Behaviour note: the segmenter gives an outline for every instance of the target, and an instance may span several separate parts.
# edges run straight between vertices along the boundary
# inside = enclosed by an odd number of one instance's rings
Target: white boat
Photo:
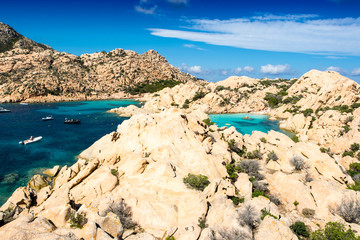
[[[20,105],[28,105],[28,103],[22,103],[24,102],[20,103]]]
[[[11,112],[11,111],[2,107],[0,107],[0,113]]]
[[[42,138],[42,136],[37,137],[33,138],[32,137],[29,139],[22,141],[19,142],[19,144],[27,145],[28,144],[40,141]]]
[[[45,121],[54,120],[53,116],[46,116],[48,117],[44,117],[40,120]]]

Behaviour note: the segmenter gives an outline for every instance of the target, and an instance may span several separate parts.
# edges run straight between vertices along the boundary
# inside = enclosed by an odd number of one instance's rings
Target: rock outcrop
[[[226,128],[219,128],[215,125],[208,126],[203,120],[209,117],[199,109],[189,113],[172,107],[159,113],[141,113],[135,115],[118,126],[117,131],[104,136],[79,155],[79,159],[72,167],[53,168],[46,177],[35,176],[26,188],[19,188],[0,209],[5,214],[12,213],[13,220],[0,228],[0,235],[9,239],[19,237],[30,239],[81,239],[163,239],[167,236],[173,236],[177,239],[227,239],[232,236],[242,236],[242,239],[263,239],[265,235],[269,239],[298,239],[289,228],[295,221],[302,221],[313,231],[329,221],[344,221],[335,210],[345,195],[350,199],[357,197],[354,191],[346,189],[347,185],[353,183],[352,179],[344,173],[341,164],[327,154],[320,151],[320,147],[314,144],[303,142],[295,143],[283,134],[272,131],[267,134],[255,131],[251,136],[238,133],[234,127]],[[190,174],[206,176],[209,182],[204,185],[203,191],[191,187],[183,181]],[[278,157],[269,158],[270,152]],[[229,176],[231,169],[238,169]],[[49,185],[44,184],[45,177]]]
[[[92,54],[84,54],[79,56],[57,51],[45,45],[37,43],[19,34],[8,25],[0,23],[0,102],[13,102],[24,101],[31,102],[58,101],[92,99],[125,98],[130,96],[123,91],[126,87],[145,82],[152,82],[160,80],[174,80],[184,82],[195,80],[193,76],[183,73],[178,69],[169,64],[165,58],[153,50],[140,54],[133,51],[118,49],[108,52],[100,52]]]

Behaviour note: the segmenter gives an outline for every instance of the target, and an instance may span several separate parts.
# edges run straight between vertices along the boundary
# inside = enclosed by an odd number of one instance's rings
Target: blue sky
[[[20,33],[38,42],[44,43],[58,50],[78,55],[119,48],[132,50],[142,53],[150,49],[154,49],[167,58],[171,64],[198,77],[211,81],[218,81],[233,75],[245,75],[258,78],[286,78],[299,77],[310,69],[335,70],[360,83],[360,0],[312,0],[272,1],[258,0],[246,1],[236,0],[208,1],[192,0],[169,0],[87,1],[79,0],[67,1],[3,1],[0,10],[0,21],[10,25]]]

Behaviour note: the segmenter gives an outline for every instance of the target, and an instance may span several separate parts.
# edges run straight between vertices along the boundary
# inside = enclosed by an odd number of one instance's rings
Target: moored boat
[[[11,112],[11,111],[2,107],[0,107],[0,113],[2,113]]]
[[[67,124],[80,124],[80,120],[78,119],[68,119],[66,117],[64,123]]]
[[[42,136],[36,137],[35,138],[31,136],[29,139],[22,141],[19,142],[19,144],[27,145],[28,144],[40,141],[42,138]]]
[[[53,116],[49,115],[51,116],[44,117],[40,120],[45,121],[54,120]]]

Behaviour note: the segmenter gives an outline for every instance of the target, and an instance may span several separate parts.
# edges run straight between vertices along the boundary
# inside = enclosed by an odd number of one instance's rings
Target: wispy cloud
[[[255,71],[255,68],[254,68],[250,66],[246,66],[244,67],[244,71],[245,71],[249,73],[253,73],[251,72]]]
[[[355,76],[360,76],[360,68],[355,68],[354,70],[353,68],[352,75]]]
[[[260,72],[264,74],[277,75],[290,73],[290,65],[287,64],[283,65],[278,65],[266,64],[268,65],[261,66]]]
[[[183,44],[184,47],[191,48],[203,51],[206,51],[206,49],[204,49],[193,44]]]
[[[149,8],[146,8],[139,5],[136,5],[135,8],[136,11],[141,13],[148,14],[150,15],[155,14],[155,10],[157,9],[157,6],[155,5]]]
[[[341,56],[326,56],[327,59],[331,59],[335,60],[342,59],[347,59],[347,57]]]
[[[238,75],[239,74],[242,72],[242,68],[241,67],[237,67],[234,71],[234,73]]]
[[[149,29],[152,35],[163,37],[183,39],[193,41],[204,42],[209,44],[259,50],[305,53],[310,54],[337,55],[347,56],[350,55],[360,55],[360,18],[317,19],[315,15],[289,15],[279,16],[270,14],[262,16],[256,16],[248,18],[241,18],[225,20],[213,19],[197,19],[191,20],[185,30],[179,30],[155,28]]]

